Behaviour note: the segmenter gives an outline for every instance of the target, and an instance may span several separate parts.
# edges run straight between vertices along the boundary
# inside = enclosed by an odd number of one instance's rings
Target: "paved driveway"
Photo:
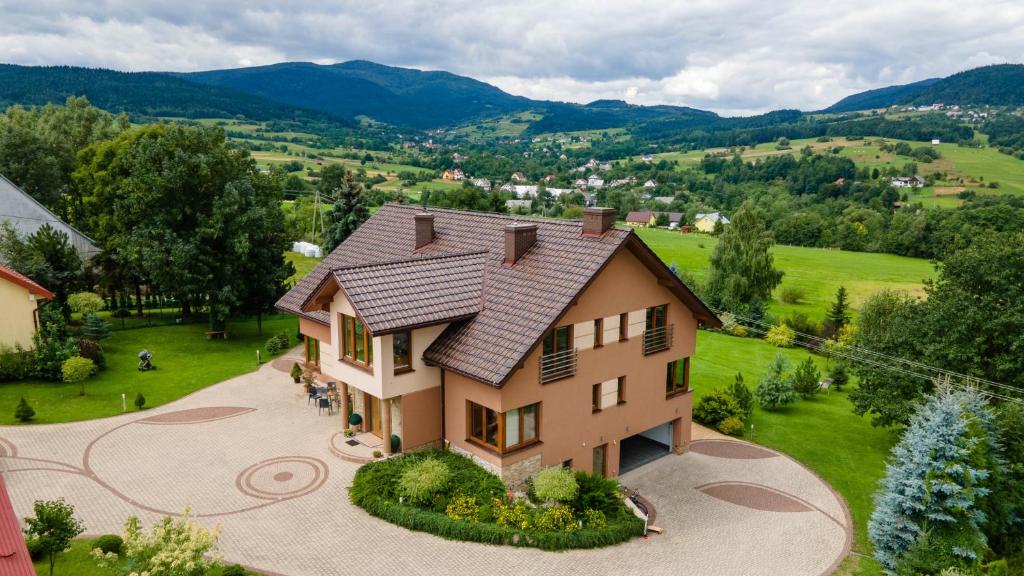
[[[426,534],[407,531],[371,517],[349,503],[346,490],[358,465],[333,457],[328,443],[341,424],[339,415],[321,417],[287,376],[268,364],[256,372],[232,379],[160,408],[97,421],[46,426],[0,427],[0,463],[18,515],[28,515],[33,500],[63,497],[75,505],[90,534],[119,533],[125,518],[136,514],[147,523],[189,507],[202,523],[222,526],[221,551],[226,561],[246,564],[269,573],[293,576],[379,573],[404,574],[571,574],[808,575],[828,574],[850,548],[850,520],[843,503],[823,482],[791,459],[762,448],[728,440],[699,440],[685,456],[669,456],[624,475],[623,483],[639,489],[657,508],[657,523],[666,533],[600,550],[559,553],[451,542]]]

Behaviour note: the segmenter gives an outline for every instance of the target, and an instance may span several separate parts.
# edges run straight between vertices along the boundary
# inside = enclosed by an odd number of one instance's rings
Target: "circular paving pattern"
[[[698,440],[691,443],[689,450],[695,453],[721,458],[734,459],[762,459],[779,457],[776,452],[749,443],[730,440]]]
[[[17,456],[17,449],[15,445],[7,439],[0,437],[0,457],[13,457]]]
[[[175,425],[194,424],[224,419],[254,411],[256,409],[245,407],[216,406],[200,408],[188,409],[169,412],[148,417],[135,421],[142,424]]]
[[[303,359],[299,358],[283,356],[285,357],[279,357],[271,361],[271,366],[276,370],[287,373],[290,373],[292,367],[295,363],[299,363],[302,366]]]
[[[748,508],[765,511],[778,512],[812,512],[812,508],[797,498],[774,489],[750,483],[730,482],[721,482],[696,488],[704,493],[717,499]]]
[[[288,456],[271,459],[252,465],[241,472],[236,479],[236,486],[242,493],[257,498],[273,500],[294,498],[308,494],[317,490],[326,482],[328,475],[328,466],[322,461],[315,458],[299,456]]]

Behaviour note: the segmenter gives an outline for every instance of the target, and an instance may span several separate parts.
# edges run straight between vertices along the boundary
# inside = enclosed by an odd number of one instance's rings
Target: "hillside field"
[[[831,303],[839,286],[845,286],[856,310],[865,298],[883,289],[896,289],[923,296],[923,281],[936,276],[932,264],[926,260],[886,254],[853,252],[831,249],[776,245],[773,249],[776,267],[785,273],[782,283],[776,290],[776,297],[769,307],[770,312],[782,319],[800,311],[815,321],[820,322]],[[675,263],[678,267],[701,282],[707,280],[712,252],[718,241],[716,237],[700,234],[685,234],[670,230],[639,228],[636,233],[668,264]],[[795,287],[804,290],[804,298],[798,305],[780,302],[778,295],[785,287]]]

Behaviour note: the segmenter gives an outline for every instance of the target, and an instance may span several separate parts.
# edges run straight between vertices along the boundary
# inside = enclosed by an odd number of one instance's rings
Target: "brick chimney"
[[[535,244],[537,235],[537,225],[533,223],[512,222],[505,227],[505,256],[504,263],[507,265],[513,265]]]
[[[418,213],[414,215],[415,223],[415,230],[416,234],[415,243],[415,249],[418,249],[431,243],[434,238],[434,215],[430,213]]]
[[[602,207],[588,207],[583,209],[583,226],[582,235],[585,237],[600,237],[614,225],[615,217],[614,209]]]

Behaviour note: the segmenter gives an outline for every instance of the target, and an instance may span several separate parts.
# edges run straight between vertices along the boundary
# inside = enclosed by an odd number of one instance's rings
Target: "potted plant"
[[[294,383],[298,384],[302,375],[303,375],[303,371],[300,365],[296,361],[292,367],[290,371],[290,375],[293,379]]]
[[[314,372],[308,367],[303,371],[301,378],[304,385],[304,388],[307,393],[311,391],[315,385],[316,381]]]
[[[361,427],[363,420],[360,414],[353,412],[349,417],[348,421],[350,425],[357,432],[361,431]]]

